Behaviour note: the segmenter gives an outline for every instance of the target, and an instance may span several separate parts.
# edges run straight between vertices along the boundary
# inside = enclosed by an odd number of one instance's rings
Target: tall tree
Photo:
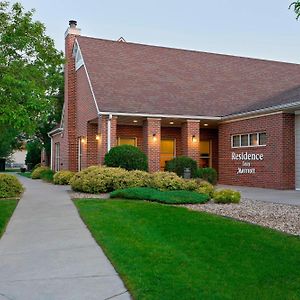
[[[41,22],[33,20],[34,10],[25,11],[19,2],[11,5],[6,1],[0,1],[0,135],[4,136],[3,128],[10,128],[10,135],[6,134],[7,139],[0,138],[0,149],[4,147],[3,140],[8,141],[13,145],[13,141],[21,134],[32,135],[40,125],[46,123],[54,108],[57,104],[57,99],[59,92],[59,88],[62,84],[63,78],[62,74],[63,54],[55,49],[54,42],[45,32],[45,27]]]
[[[296,19],[298,20],[300,17],[300,0],[296,0],[298,1],[293,1],[295,2],[291,3],[290,8],[294,7],[293,8],[296,14]]]

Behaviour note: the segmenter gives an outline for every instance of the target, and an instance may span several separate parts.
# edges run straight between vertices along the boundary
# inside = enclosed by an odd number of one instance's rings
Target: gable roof
[[[159,114],[201,116],[223,116],[256,110],[300,101],[300,65],[288,63],[193,51],[168,48],[131,43],[114,41],[78,36],[77,40],[86,66],[100,111],[105,112]]]

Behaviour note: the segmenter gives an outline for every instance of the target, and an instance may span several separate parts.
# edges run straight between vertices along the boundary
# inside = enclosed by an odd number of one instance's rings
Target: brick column
[[[197,164],[199,164],[200,152],[199,146],[200,136],[200,121],[198,120],[187,120],[186,122],[182,124],[181,132],[182,146],[182,152],[184,156],[187,156],[197,161]]]
[[[98,148],[98,141],[96,138],[98,134],[98,128],[97,124],[93,124],[89,123],[87,125],[87,166],[95,165],[97,164]]]
[[[148,168],[149,172],[155,172],[160,170],[160,155],[161,133],[161,120],[156,118],[146,118],[148,119],[144,122],[143,129],[144,151],[148,158]]]
[[[109,116],[100,116],[98,122],[98,132],[99,136],[98,147],[99,151],[98,152],[98,163],[102,165],[104,162],[104,157],[108,150],[108,132]],[[117,133],[116,135],[117,127],[117,118],[116,116],[112,116],[110,120],[110,148],[115,147],[117,144]]]

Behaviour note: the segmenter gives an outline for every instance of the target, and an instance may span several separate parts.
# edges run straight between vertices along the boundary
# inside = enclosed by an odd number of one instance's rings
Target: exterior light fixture
[[[153,141],[156,142],[157,141],[157,137],[155,133],[154,133],[152,137]]]
[[[99,141],[100,140],[100,136],[98,135],[96,135],[96,140]]]
[[[138,121],[137,120],[133,120],[133,123],[137,123]]]
[[[172,121],[170,121],[169,124],[172,125],[175,123]]]
[[[192,142],[196,142],[197,140],[195,135],[193,135],[192,138]]]
[[[86,141],[84,137],[81,138],[81,143],[84,144],[86,143]]]
[[[204,126],[207,127],[209,125],[206,123],[204,123]]]

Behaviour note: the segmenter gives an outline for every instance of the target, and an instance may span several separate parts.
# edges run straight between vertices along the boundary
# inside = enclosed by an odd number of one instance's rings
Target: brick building
[[[220,183],[282,189],[291,189],[300,188],[300,65],[201,52],[175,49],[99,39],[81,36],[75,21],[71,21],[65,35],[65,51],[66,55],[65,76],[65,100],[61,124],[50,132],[52,144],[51,166],[53,170],[68,169],[76,171],[91,165],[102,164],[105,154],[112,147],[122,144],[130,144],[141,148],[148,156],[150,173],[164,168],[166,161],[176,156],[187,155],[196,160],[200,166],[212,166],[218,170]]]

